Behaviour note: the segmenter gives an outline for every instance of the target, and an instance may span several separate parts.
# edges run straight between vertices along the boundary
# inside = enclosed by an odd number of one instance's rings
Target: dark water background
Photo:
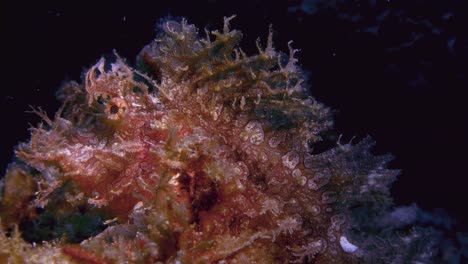
[[[39,121],[38,117],[25,111],[31,110],[29,105],[44,108],[52,117],[59,105],[54,96],[56,90],[64,80],[80,80],[83,71],[96,62],[102,54],[109,53],[114,49],[131,63],[141,48],[155,37],[154,29],[157,20],[168,15],[185,17],[200,28],[221,29],[223,16],[237,15],[231,26],[244,32],[243,49],[249,54],[256,52],[255,38],[266,39],[269,24],[273,23],[275,48],[287,52],[287,41],[294,40],[293,46],[302,50],[298,54],[299,62],[308,73],[312,96],[336,110],[336,127],[345,142],[355,136],[359,139],[369,134],[377,141],[376,153],[391,153],[396,157],[390,167],[403,170],[392,189],[397,204],[405,205],[413,203],[429,211],[442,210],[457,219],[462,229],[468,226],[467,206],[468,196],[468,116],[466,91],[468,87],[468,9],[463,6],[461,1],[348,1],[346,5],[337,1],[327,1],[338,4],[319,7],[316,1],[210,1],[153,1],[151,5],[128,1],[123,4],[93,4],[77,1],[73,5],[66,2],[31,4],[19,1],[7,1],[0,4],[0,56],[2,67],[0,74],[0,125],[2,129],[0,140],[0,175],[11,161],[14,145],[29,138],[28,128]]]

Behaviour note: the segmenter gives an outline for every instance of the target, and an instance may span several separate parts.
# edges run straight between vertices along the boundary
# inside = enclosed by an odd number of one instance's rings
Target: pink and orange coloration
[[[229,28],[230,18],[226,18],[222,32],[214,31],[200,38],[196,27],[185,22],[167,21],[163,23],[157,39],[143,49],[138,58],[138,70],[131,67],[115,53],[114,58],[102,58],[88,70],[82,84],[72,82],[62,87],[59,96],[63,104],[53,121],[42,114],[45,124],[33,130],[31,140],[19,146],[16,155],[27,164],[13,164],[5,176],[1,215],[4,228],[38,222],[45,215],[54,219],[64,219],[77,213],[102,217],[107,228],[75,242],[80,244],[70,246],[70,231],[41,246],[30,246],[16,235],[0,238],[0,259],[7,261],[24,260],[28,262],[52,261],[99,263],[154,263],[158,261],[168,263],[356,263],[365,260],[392,258],[392,244],[405,240],[408,246],[418,239],[417,229],[388,236],[381,244],[389,250],[378,248],[372,237],[377,231],[365,226],[385,214],[391,203],[388,187],[398,172],[384,168],[390,157],[370,155],[371,140],[367,138],[355,145],[341,144],[319,154],[311,154],[314,147],[331,128],[332,122],[329,110],[306,94],[292,46],[287,57],[273,48],[271,31],[264,49],[258,42],[258,55],[248,56],[237,46],[242,36],[240,32]],[[20,253],[10,249],[13,244],[27,248]],[[24,236],[41,230],[24,229]],[[19,195],[14,194],[17,187],[23,190]],[[416,249],[414,259],[421,257]]]

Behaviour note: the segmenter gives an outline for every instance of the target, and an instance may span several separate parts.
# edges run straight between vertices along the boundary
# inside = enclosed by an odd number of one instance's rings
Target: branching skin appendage
[[[319,154],[312,154],[311,150],[333,128],[330,110],[306,94],[294,50],[289,42],[289,56],[278,52],[273,47],[271,30],[264,49],[258,41],[258,55],[248,56],[237,46],[242,36],[240,31],[229,29],[230,18],[225,18],[223,32],[213,31],[200,38],[197,28],[183,20],[179,22],[170,20],[161,24],[157,39],[144,48],[138,56],[137,65],[134,69],[115,53],[113,58],[102,58],[88,70],[82,83],[71,82],[62,87],[58,97],[64,104],[52,120],[42,113],[44,124],[33,129],[30,141],[19,145],[16,151],[18,161],[10,165],[4,178],[0,215],[4,232],[0,234],[0,262],[51,263],[157,263],[420,263],[443,258],[437,248],[440,239],[435,231],[412,224],[414,220],[390,220],[405,211],[405,216],[417,213],[417,209],[393,209],[389,188],[399,171],[386,169],[390,156],[373,156],[370,151],[374,143],[369,137],[354,144],[339,144]]]

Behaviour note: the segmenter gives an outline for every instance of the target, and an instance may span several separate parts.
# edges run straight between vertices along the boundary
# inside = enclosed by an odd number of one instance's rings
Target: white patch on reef
[[[178,181],[177,181],[180,175],[180,173],[175,174],[169,181],[168,184],[175,186],[179,185],[178,184]]]
[[[348,253],[352,253],[356,251],[359,248],[356,246],[349,242],[345,236],[341,236],[340,239],[340,244],[343,250]]]
[[[135,211],[139,210],[143,208],[143,203],[144,202],[140,201],[139,202],[134,205],[136,206],[133,206],[133,211]]]

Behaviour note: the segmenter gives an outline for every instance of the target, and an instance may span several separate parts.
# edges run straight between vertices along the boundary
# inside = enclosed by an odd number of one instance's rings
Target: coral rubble
[[[86,72],[83,83],[69,82],[57,94],[63,105],[52,120],[39,110],[44,123],[33,129],[30,141],[19,145],[16,151],[18,161],[10,165],[4,178],[0,214],[3,230],[0,234],[0,262],[43,263],[47,262],[84,263],[348,263],[372,262],[414,263],[440,257],[436,248],[436,233],[430,228],[410,227],[412,220],[390,220],[404,211],[407,218],[417,213],[416,209],[393,211],[388,188],[399,172],[385,168],[391,156],[375,156],[371,154],[372,140],[368,137],[355,144],[338,144],[323,152],[313,154],[312,150],[332,128],[331,111],[308,95],[291,44],[288,56],[273,49],[271,30],[264,49],[258,41],[258,55],[247,56],[238,46],[242,36],[240,31],[229,29],[230,17],[225,19],[223,31],[206,32],[206,37],[200,37],[197,28],[185,21],[167,20],[161,23],[158,38],[143,49],[137,58],[137,67],[133,68],[116,54],[101,59]]]

